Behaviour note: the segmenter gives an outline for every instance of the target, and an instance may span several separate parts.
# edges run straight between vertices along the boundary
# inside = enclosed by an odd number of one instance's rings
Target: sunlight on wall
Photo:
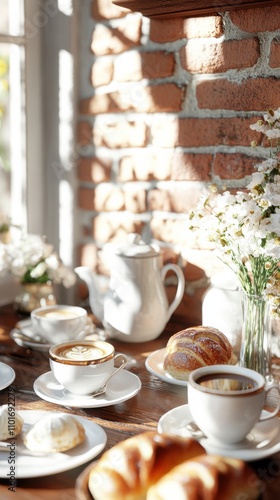
[[[73,57],[66,49],[59,51],[59,164],[60,168],[56,171],[59,178],[59,254],[66,265],[72,265],[73,245],[73,195],[72,188],[66,174],[72,170],[73,156],[73,116],[74,112],[73,107]],[[62,180],[62,173],[64,178]]]

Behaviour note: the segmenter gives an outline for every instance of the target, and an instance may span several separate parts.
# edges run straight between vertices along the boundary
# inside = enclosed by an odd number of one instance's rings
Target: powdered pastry
[[[42,418],[34,424],[24,437],[24,443],[29,450],[36,451],[40,451],[48,453],[57,452],[62,452],[73,448],[84,441],[85,437],[85,431],[83,425],[75,418],[68,414],[60,413],[52,414]]]

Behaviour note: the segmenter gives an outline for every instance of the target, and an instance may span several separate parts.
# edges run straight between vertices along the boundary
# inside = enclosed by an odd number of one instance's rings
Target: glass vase
[[[268,301],[263,296],[259,296],[246,294],[242,294],[242,308],[243,314],[242,333],[242,337],[240,357],[240,365],[254,370],[260,373],[268,381],[272,381],[271,362],[271,329],[270,306]]]
[[[43,306],[54,305],[57,303],[56,298],[54,292],[53,285],[50,281],[46,283],[29,283],[21,284],[21,289],[19,293],[16,297],[14,303],[14,309],[19,313],[25,315],[29,315],[31,311],[35,309]]]

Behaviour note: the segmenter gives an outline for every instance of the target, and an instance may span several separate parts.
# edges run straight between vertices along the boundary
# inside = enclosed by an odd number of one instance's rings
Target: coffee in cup
[[[87,315],[87,311],[82,307],[67,305],[54,305],[50,306],[46,306],[35,309],[31,313],[32,328],[37,333],[46,341],[52,344],[83,337],[86,333]]]
[[[190,412],[195,422],[210,441],[218,445],[233,445],[244,440],[257,422],[274,417],[278,413],[280,406],[280,392],[278,384],[265,385],[265,381],[262,375],[253,370],[237,366],[223,365],[214,365],[196,369],[190,373],[188,389],[188,403]],[[273,412],[263,415],[262,411],[265,405],[267,393],[273,389],[278,391],[278,404]]]
[[[111,374],[113,373],[116,361],[121,359],[121,364],[120,368],[124,368],[126,361],[126,357],[122,354],[115,354],[115,349],[113,345],[106,341],[82,340],[80,341],[70,341],[57,344],[51,347],[49,351],[49,357],[51,369],[55,378],[65,389],[74,394],[85,395],[89,395],[101,388]]]

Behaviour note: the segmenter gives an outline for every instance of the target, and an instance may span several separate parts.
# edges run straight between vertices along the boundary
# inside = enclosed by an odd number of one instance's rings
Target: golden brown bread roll
[[[169,500],[173,498],[177,500],[236,500],[240,498],[248,500],[255,500],[259,498],[261,490],[261,483],[254,471],[243,461],[236,459],[205,454],[195,459],[187,461],[175,467],[148,490],[147,496],[147,500]]]
[[[173,467],[187,459],[197,456],[205,452],[201,445],[192,438],[185,438],[160,434],[156,432],[150,431],[132,437],[119,443],[104,453],[100,459],[90,472],[88,486],[91,493],[95,500],[138,500],[146,498],[146,493],[148,488]]]
[[[237,360],[232,347],[226,336],[216,328],[201,326],[198,326],[186,329],[179,332],[170,337],[166,347],[166,352],[163,363],[163,367],[166,373],[179,380],[187,380],[191,371],[203,366],[219,364],[235,364]]]

